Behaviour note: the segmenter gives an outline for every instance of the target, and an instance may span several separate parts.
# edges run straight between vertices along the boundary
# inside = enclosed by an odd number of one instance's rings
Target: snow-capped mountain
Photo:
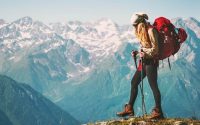
[[[25,17],[4,26],[0,29],[0,39],[4,41],[1,42],[1,47],[2,47],[1,51],[6,51],[12,53],[13,53],[19,50],[30,48],[30,47],[39,45],[45,42],[47,42],[53,39],[55,41],[62,41],[63,39],[61,38],[56,34],[51,31],[49,27],[42,23],[38,21],[33,21],[32,18],[28,17]]]
[[[186,24],[188,27],[189,28],[193,30],[199,39],[200,37],[200,22],[194,18],[188,18],[190,19],[186,20]]]
[[[74,117],[83,122],[93,121],[115,117],[115,112],[119,111],[128,100],[130,88],[130,81],[135,70],[135,66],[130,54],[131,50],[138,49],[138,45],[137,40],[134,36],[132,27],[128,25],[120,26],[109,19],[102,19],[92,22],[86,22],[72,21],[64,23],[52,23],[48,25],[35,21],[29,17],[25,17],[13,22],[8,23],[0,28],[0,60],[0,73],[5,74],[21,82],[27,83],[67,111],[69,111]],[[160,63],[159,76],[159,84],[163,97],[163,106],[166,116],[185,117],[195,117],[200,118],[199,100],[200,96],[200,86],[198,85],[200,70],[199,62],[200,48],[200,30],[199,21],[193,18],[184,19],[178,18],[171,21],[178,27],[182,27],[187,30],[188,36],[186,42],[182,45],[180,50],[175,56],[170,58],[172,67],[171,72],[166,61]],[[148,111],[149,113],[153,104],[153,99],[147,82],[145,79],[145,94]],[[141,114],[140,101],[140,94],[135,109],[136,115]]]
[[[128,40],[133,41],[132,30],[130,27],[123,26],[119,26],[111,20],[109,19],[103,19],[105,18],[92,22],[83,23],[79,22],[69,22],[64,24],[58,23],[54,23],[50,24],[50,26],[54,32],[55,31],[58,35],[59,33],[63,38],[68,39],[72,39],[76,41],[80,46],[84,48],[89,52],[91,53],[92,57],[92,59],[98,59],[106,57],[111,54],[112,54],[117,51],[119,46],[124,43],[123,42],[123,41]]]
[[[17,79],[19,81],[28,83],[34,88],[43,93],[47,90],[51,91],[52,87],[56,86],[55,81],[62,83],[71,78],[75,74],[79,76],[90,70],[89,69],[88,65],[90,62],[90,54],[83,48],[71,39],[65,39],[60,36],[52,31],[49,27],[42,23],[38,21],[34,21],[29,17],[24,17],[5,26],[0,29],[0,50],[1,54],[0,55],[1,60],[0,72],[7,75]]]

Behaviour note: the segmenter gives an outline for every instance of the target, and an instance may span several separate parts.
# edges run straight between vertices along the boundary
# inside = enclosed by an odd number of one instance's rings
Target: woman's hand
[[[133,50],[132,51],[131,53],[132,57],[138,56],[136,55],[140,52]]]
[[[142,52],[138,52],[140,53],[140,58],[143,58],[144,56],[144,52],[140,51]]]

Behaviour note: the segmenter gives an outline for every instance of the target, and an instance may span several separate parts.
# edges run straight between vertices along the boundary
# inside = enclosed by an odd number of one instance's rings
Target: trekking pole
[[[141,67],[142,65],[141,72],[141,82],[142,82],[140,86],[141,93],[142,99],[142,106],[143,118],[144,120],[144,115],[146,115],[147,114],[146,109],[144,98],[144,93],[143,88],[144,90],[143,85],[143,57],[141,57]],[[141,52],[143,52],[142,49]]]
[[[144,120],[144,115],[148,114],[147,113],[146,110],[145,101],[144,103],[144,98],[143,85],[143,58],[140,59],[141,63],[140,61],[141,65],[141,68],[142,66],[141,71],[141,79],[142,83],[140,85],[139,84],[141,93],[142,99],[142,108],[143,118]],[[137,58],[136,57],[138,53],[138,51],[133,51],[134,56],[133,57],[136,69],[136,71],[138,67],[137,66]]]

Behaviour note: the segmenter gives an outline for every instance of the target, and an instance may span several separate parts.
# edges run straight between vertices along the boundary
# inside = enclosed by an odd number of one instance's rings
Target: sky
[[[129,24],[131,15],[136,12],[143,12],[148,14],[150,21],[154,20],[155,18],[160,16],[164,16],[170,19],[178,17],[188,18],[189,17],[193,17],[200,20],[200,0],[0,0],[0,19],[3,19],[9,22],[21,18],[25,16],[29,16],[35,20],[38,20],[46,23],[57,22],[63,22],[76,20],[84,22],[97,20],[103,18],[108,18],[119,24]]]

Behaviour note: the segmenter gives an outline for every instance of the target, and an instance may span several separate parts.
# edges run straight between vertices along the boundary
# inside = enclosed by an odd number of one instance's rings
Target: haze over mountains
[[[7,22],[0,19],[0,73],[8,76],[20,82],[26,83],[38,91],[74,116],[74,117],[82,122],[94,121],[114,117],[116,112],[122,109],[123,105],[128,101],[130,89],[130,81],[135,70],[134,63],[130,54],[131,50],[139,48],[137,39],[134,37],[132,27],[128,25],[120,26],[109,19],[102,19],[92,22],[86,22],[72,21],[64,23],[57,23],[45,24],[28,17],[24,17],[12,22]],[[165,115],[169,117],[193,117],[200,118],[200,89],[199,80],[200,68],[199,64],[200,60],[199,56],[200,54],[200,22],[193,18],[184,19],[180,18],[172,19],[172,21],[176,26],[185,28],[188,34],[188,38],[185,43],[181,46],[181,50],[175,56],[170,58],[172,67],[171,72],[166,61],[160,63],[159,74],[159,86],[161,90]],[[148,113],[153,106],[153,96],[145,79],[145,96]],[[141,114],[140,94],[135,105],[136,116]]]

